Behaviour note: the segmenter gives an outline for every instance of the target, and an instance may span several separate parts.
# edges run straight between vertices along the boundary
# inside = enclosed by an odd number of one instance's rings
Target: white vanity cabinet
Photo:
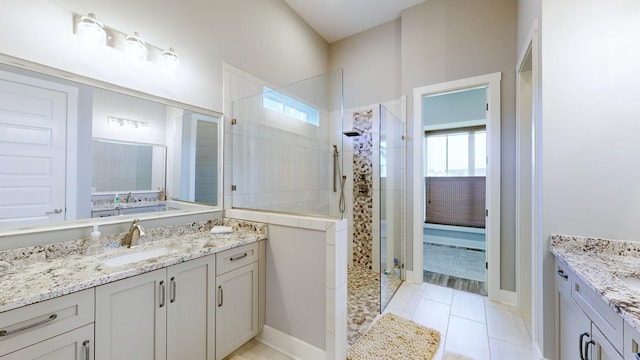
[[[124,360],[128,359],[143,360],[213,359],[215,332],[213,310],[215,303],[215,294],[213,286],[215,277],[215,256],[209,256],[100,286],[96,288],[96,347],[96,360]]]
[[[259,276],[260,242],[243,246],[218,253],[216,261],[217,266],[216,279],[217,294],[216,305],[216,360],[222,359],[259,333]]]
[[[558,341],[557,347],[558,359],[563,359],[572,360],[577,359],[584,360],[584,355],[581,355],[584,346],[578,344],[584,344],[585,337],[590,335],[591,320],[586,316],[571,297],[571,282],[573,279],[573,275],[564,264],[556,260],[556,301],[557,305],[556,310]]]
[[[88,360],[93,359],[94,317],[94,289],[89,289],[0,313],[0,360],[51,359],[71,359]]]
[[[558,337],[557,352],[559,360],[622,360],[623,324],[623,319],[610,308],[592,291],[565,264],[556,258],[556,311]]]

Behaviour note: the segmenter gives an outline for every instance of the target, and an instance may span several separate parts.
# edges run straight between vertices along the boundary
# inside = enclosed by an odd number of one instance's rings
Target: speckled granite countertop
[[[167,203],[164,201],[139,201],[137,202],[132,202],[126,203],[128,202],[112,203],[96,204],[92,207],[92,211],[114,210],[119,209],[126,209],[144,207],[148,207],[161,205],[165,205]]]
[[[640,332],[640,292],[629,287],[620,279],[631,277],[640,279],[640,242],[557,235],[552,235],[551,242],[551,252],[572,268],[576,274],[580,278],[597,294],[634,329]]]
[[[0,252],[0,260],[10,264],[10,269],[0,273],[0,313],[20,307],[140,274],[258,241],[267,239],[267,228],[265,224],[229,219],[217,219],[210,221],[151,229],[147,229],[146,238],[151,240],[131,249],[123,248],[107,248],[104,253],[92,256],[84,254],[88,244],[88,239],[83,239],[39,246],[8,250]],[[138,252],[157,247],[167,247],[171,249],[170,254],[121,266],[111,267],[101,264],[102,260],[133,252]],[[215,225],[231,226],[234,231],[229,234],[211,234],[210,229]],[[124,233],[102,237],[101,243],[107,245],[119,243]]]

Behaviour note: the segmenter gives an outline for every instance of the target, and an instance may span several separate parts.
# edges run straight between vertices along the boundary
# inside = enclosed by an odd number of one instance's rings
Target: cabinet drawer
[[[259,242],[254,243],[227,250],[216,254],[216,274],[220,275],[248,264],[258,261],[259,247]]]
[[[93,322],[94,318],[94,288],[71,294],[5,312],[0,314],[0,356],[17,350]]]
[[[626,321],[624,324],[624,347],[622,352],[625,359],[629,359],[636,360],[636,354],[640,354],[640,333],[636,332]]]
[[[555,265],[555,271],[556,275],[555,280],[556,289],[560,292],[570,297],[571,295],[571,281],[574,277],[574,275],[569,269],[568,265],[564,264],[560,259],[556,258]]]
[[[93,350],[94,327],[93,323],[30,346],[4,356],[0,356],[0,360],[49,360],[54,359],[77,360],[89,360],[94,359]]]
[[[593,291],[579,278],[575,277],[573,286],[571,296],[578,305],[611,343],[615,347],[618,352],[622,352],[623,346],[623,325],[624,321],[620,315],[619,315],[604,302],[600,296]]]

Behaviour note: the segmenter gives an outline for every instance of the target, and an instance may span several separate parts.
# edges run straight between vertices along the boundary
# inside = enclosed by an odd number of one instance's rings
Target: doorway
[[[428,95],[422,98],[424,136],[423,141],[423,175],[425,179],[423,205],[424,213],[423,236],[423,282],[454,288],[482,295],[487,295],[486,278],[486,226],[485,222],[486,194],[486,86],[445,93]]]
[[[486,75],[453,81],[414,89],[414,154],[414,158],[413,249],[413,271],[407,273],[407,278],[415,282],[422,282],[425,277],[423,265],[436,250],[467,251],[480,267],[478,274],[482,274],[483,264],[485,268],[484,293],[494,300],[512,302],[511,299],[504,299],[499,287],[500,259],[500,73]],[[444,116],[425,127],[423,120],[429,112],[426,107],[437,103],[465,97],[480,101],[480,108],[476,105],[475,114],[459,107],[452,110],[462,114],[454,122]],[[434,260],[434,264],[442,268],[446,257],[461,258],[453,253]],[[452,211],[472,214],[459,217],[457,224],[450,221]],[[420,251],[425,249],[425,238],[432,251]],[[437,159],[435,153],[446,152]],[[466,171],[458,163],[465,163]],[[438,205],[430,210],[427,205]],[[456,178],[454,182],[446,177]],[[452,147],[457,143],[457,150]]]

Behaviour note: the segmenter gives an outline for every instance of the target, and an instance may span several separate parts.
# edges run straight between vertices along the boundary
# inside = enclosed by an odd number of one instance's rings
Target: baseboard
[[[500,298],[496,299],[500,302],[511,305],[515,307],[517,307],[517,293],[512,291],[501,289],[499,291],[498,297]]]
[[[532,349],[535,353],[535,358],[543,360],[549,360],[545,358],[544,357],[540,349],[537,342],[532,342]]]
[[[418,284],[422,284],[423,282],[423,272],[422,267],[424,266],[420,266],[420,268],[418,271],[406,270],[405,273],[406,281],[412,283]]]
[[[326,359],[326,352],[316,347],[285,333],[266,325],[265,325],[263,331],[255,338],[259,341],[295,359],[302,360],[322,360]]]
[[[464,232],[473,233],[486,234],[486,228],[477,228],[460,226],[450,225],[446,225],[427,223],[423,223],[423,229],[427,229],[442,230],[451,231]]]
[[[423,243],[430,243],[439,245],[459,247],[480,250],[486,250],[486,242],[484,241],[471,240],[454,238],[450,237],[445,237],[429,235],[424,235]]]

